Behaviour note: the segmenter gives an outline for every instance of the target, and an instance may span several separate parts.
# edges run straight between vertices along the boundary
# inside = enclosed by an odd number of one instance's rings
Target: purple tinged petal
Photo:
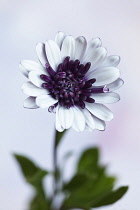
[[[52,66],[48,66],[47,68],[47,72],[48,72],[50,76],[53,76],[57,73],[50,67]]]
[[[68,63],[69,63],[70,57],[68,56],[64,59],[63,64],[63,68],[66,68]]]
[[[83,110],[85,107],[85,103],[83,101],[79,101],[78,104]]]
[[[104,92],[103,89],[105,88],[101,87],[99,88],[93,88],[91,89],[91,93],[103,93]]]
[[[88,97],[85,101],[89,103],[94,103],[96,101],[92,98]]]
[[[63,68],[63,64],[62,63],[58,65],[57,72],[61,72]]]
[[[84,88],[87,88],[92,87],[92,84],[95,83],[96,79],[94,78],[92,79],[91,79],[87,81],[86,82]]]
[[[44,89],[49,89],[53,88],[53,86],[47,83],[43,83],[42,86]]]
[[[90,68],[91,67],[91,63],[89,62],[87,63],[86,64],[84,68],[81,72],[82,74],[86,74]]]
[[[41,73],[40,77],[43,81],[47,82],[51,81],[51,78],[46,75],[42,74]]]

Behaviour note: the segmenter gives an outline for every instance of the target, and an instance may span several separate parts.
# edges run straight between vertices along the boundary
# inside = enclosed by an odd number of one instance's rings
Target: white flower
[[[56,113],[56,129],[60,132],[71,127],[77,131],[81,131],[86,130],[91,131],[95,129],[101,130],[105,130],[105,121],[109,121],[113,119],[113,114],[104,104],[117,102],[120,98],[118,94],[113,92],[115,90],[119,88],[123,85],[123,80],[119,78],[120,76],[120,72],[118,68],[116,68],[120,61],[120,56],[107,56],[107,50],[101,46],[101,40],[98,38],[94,38],[87,43],[86,39],[82,36],[78,37],[75,39],[71,36],[67,36],[62,32],[58,32],[54,41],[49,40],[45,43],[37,43],[36,50],[40,63],[28,60],[22,60],[20,64],[20,68],[23,74],[30,80],[22,85],[23,92],[29,96],[24,102],[24,107],[33,109],[36,108],[48,108],[49,111]]]

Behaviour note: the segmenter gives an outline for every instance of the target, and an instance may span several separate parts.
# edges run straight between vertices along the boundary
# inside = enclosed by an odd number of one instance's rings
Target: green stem
[[[58,140],[57,135],[58,137],[58,132],[57,130],[55,134],[54,145],[53,156],[53,160],[54,174],[54,198],[57,190],[57,188],[56,190],[57,186],[57,150]]]
[[[59,179],[58,175],[58,171],[57,160],[57,149],[58,145],[60,142],[65,132],[66,131],[60,132],[59,133],[56,129],[54,141],[53,154],[53,160],[54,174],[54,187],[53,198],[55,198],[58,188],[57,190],[58,181],[58,177]]]

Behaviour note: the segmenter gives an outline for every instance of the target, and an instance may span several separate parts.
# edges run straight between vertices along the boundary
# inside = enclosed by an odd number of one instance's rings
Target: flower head
[[[109,121],[113,119],[113,113],[103,104],[116,102],[120,100],[119,94],[112,92],[123,85],[123,80],[119,78],[121,74],[116,66],[120,63],[120,56],[107,56],[107,50],[101,46],[101,40],[98,38],[94,38],[87,43],[86,39],[82,36],[78,37],[75,39],[71,36],[67,36],[62,32],[58,32],[54,41],[49,40],[45,43],[37,43],[36,50],[40,63],[28,60],[21,61],[20,68],[22,72],[29,80],[22,85],[23,92],[29,96],[24,102],[24,108],[47,108],[49,112],[56,113],[56,129],[60,132],[71,127],[77,131],[87,130],[91,131],[95,129],[101,130],[105,130],[105,121]]]

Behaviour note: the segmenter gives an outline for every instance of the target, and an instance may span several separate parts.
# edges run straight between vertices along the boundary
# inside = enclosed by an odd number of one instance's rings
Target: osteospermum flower
[[[112,92],[123,85],[123,80],[119,78],[121,74],[116,66],[120,63],[120,56],[107,56],[107,50],[103,47],[101,47],[101,40],[98,38],[94,38],[87,43],[86,39],[82,36],[78,37],[75,39],[71,36],[67,36],[62,32],[58,32],[54,41],[49,40],[45,43],[37,43],[36,50],[40,63],[28,60],[21,61],[20,68],[23,74],[30,80],[22,85],[23,92],[29,96],[24,102],[24,107],[33,109],[36,108],[47,108],[49,112],[56,113],[56,129],[60,132],[71,127],[77,131],[87,130],[91,131],[95,129],[101,130],[105,130],[105,121],[109,121],[113,119],[113,113],[103,104],[116,102],[120,100],[119,94]]]

